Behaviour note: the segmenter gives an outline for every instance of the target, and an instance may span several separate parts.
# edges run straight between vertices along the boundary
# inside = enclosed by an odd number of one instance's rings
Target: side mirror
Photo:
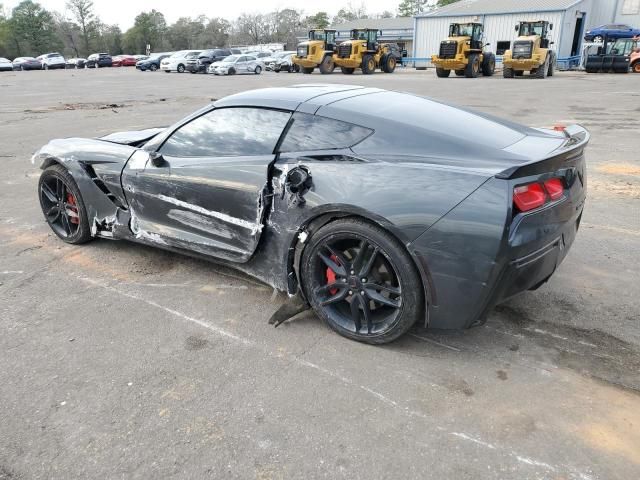
[[[550,23],[549,28],[551,30],[553,30],[553,23]]]
[[[151,162],[154,167],[163,167],[166,163],[165,159],[164,158],[161,153],[157,152],[151,152],[149,155]]]
[[[551,40],[550,45],[554,45],[555,43],[556,42],[552,41]]]
[[[492,44],[490,43],[486,43],[485,46],[489,46]]]
[[[515,25],[515,31],[518,32],[519,30],[519,25]]]

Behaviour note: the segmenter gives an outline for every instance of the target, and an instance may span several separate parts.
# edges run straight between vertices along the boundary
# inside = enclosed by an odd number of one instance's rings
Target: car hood
[[[142,130],[117,132],[101,137],[98,139],[119,144],[135,146],[144,143],[164,131],[167,127],[159,127],[155,128],[151,128]]]

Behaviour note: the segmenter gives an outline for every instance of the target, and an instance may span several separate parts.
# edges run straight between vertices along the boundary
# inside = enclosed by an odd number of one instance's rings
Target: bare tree
[[[87,56],[90,52],[89,37],[93,24],[95,21],[95,15],[93,12],[93,0],[68,0],[67,7],[71,10],[81,29],[85,50]]]

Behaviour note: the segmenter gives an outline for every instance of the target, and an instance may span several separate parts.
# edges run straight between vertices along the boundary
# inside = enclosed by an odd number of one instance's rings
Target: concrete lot
[[[640,479],[640,153],[640,76],[563,74],[544,80],[485,78],[436,79],[433,71],[366,76],[271,74],[229,77],[137,72],[131,69],[0,73],[0,421],[0,478],[235,478],[608,479]],[[416,331],[388,347],[369,347],[338,337],[309,313],[274,330],[266,322],[285,297],[233,270],[136,245],[99,240],[81,247],[67,246],[51,233],[40,212],[36,192],[38,172],[29,162],[31,154],[52,137],[99,136],[113,131],[167,125],[213,99],[242,90],[305,82],[345,82],[408,91],[462,104],[534,126],[579,122],[594,135],[588,151],[589,198],[580,232],[566,261],[548,284],[495,309],[486,326],[458,333]]]

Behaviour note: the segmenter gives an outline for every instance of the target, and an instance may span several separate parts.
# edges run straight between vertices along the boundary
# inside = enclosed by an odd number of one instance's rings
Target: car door
[[[154,153],[140,150],[133,155],[123,170],[122,182],[131,211],[131,230],[136,237],[151,242],[238,262],[246,262],[256,249],[261,235],[266,183],[270,166],[275,159],[274,150],[291,114],[285,111],[248,107],[229,107],[212,110],[178,127]]]
[[[247,56],[240,56],[236,62],[234,66],[236,73],[246,73],[247,69]]]

